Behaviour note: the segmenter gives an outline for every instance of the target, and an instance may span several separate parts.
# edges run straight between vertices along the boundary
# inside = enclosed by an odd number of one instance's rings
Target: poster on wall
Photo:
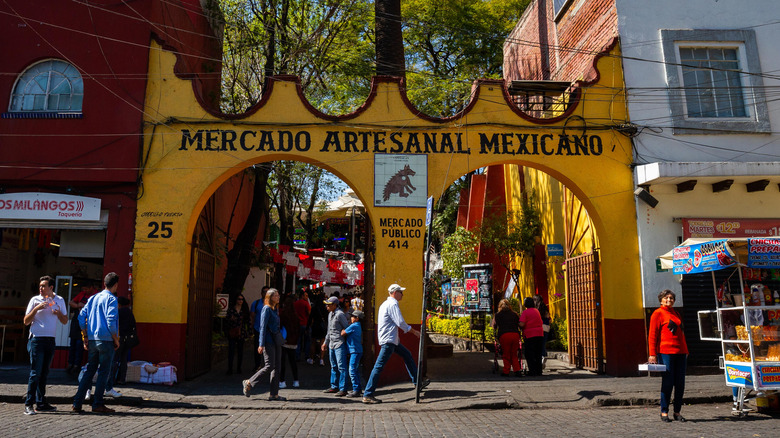
[[[478,311],[485,311],[492,314],[492,264],[476,264],[474,265],[463,265],[465,287],[467,295],[467,308],[469,312]]]
[[[467,316],[466,308],[465,304],[466,296],[462,280],[458,279],[454,279],[451,281],[450,296],[450,311],[451,315],[456,317]]]
[[[445,309],[450,307],[451,300],[450,302],[452,285],[449,281],[441,284],[441,297],[442,305]]]
[[[374,206],[381,207],[426,207],[428,194],[427,185],[427,155],[403,154],[374,154]]]

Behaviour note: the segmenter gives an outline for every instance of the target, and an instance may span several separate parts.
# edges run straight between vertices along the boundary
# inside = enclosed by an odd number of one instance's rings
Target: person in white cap
[[[417,366],[409,350],[400,343],[398,331],[399,327],[405,332],[410,332],[419,338],[421,333],[405,322],[399,307],[399,303],[403,298],[405,288],[397,284],[391,284],[388,289],[389,297],[380,307],[378,313],[378,323],[377,336],[381,348],[364,391],[363,403],[370,404],[382,403],[381,401],[373,397],[381,372],[393,353],[398,354],[403,360],[407,370],[413,382],[417,385]],[[423,388],[430,384],[427,380],[421,384]]]

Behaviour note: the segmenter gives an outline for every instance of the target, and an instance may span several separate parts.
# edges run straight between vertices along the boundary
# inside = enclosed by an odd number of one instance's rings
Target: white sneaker
[[[311,365],[315,364],[314,363],[313,359],[310,358],[306,360],[307,364]]]
[[[286,387],[286,381],[285,383],[284,381],[279,383],[279,389],[285,389]]]
[[[542,357],[542,368],[543,370],[547,368],[546,367],[547,357]]]
[[[88,389],[85,395],[85,401],[89,401],[91,398],[91,390]]]
[[[110,396],[108,397],[118,398],[122,396],[122,394],[114,389],[112,389],[104,392],[104,396]]]
[[[298,382],[297,380],[293,382],[293,388],[298,388],[300,387],[299,380]]]

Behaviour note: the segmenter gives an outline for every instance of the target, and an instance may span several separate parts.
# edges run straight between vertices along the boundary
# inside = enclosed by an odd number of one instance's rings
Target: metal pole
[[[419,403],[420,398],[423,370],[425,346],[426,330],[426,321],[427,313],[426,309],[427,293],[427,287],[430,275],[429,264],[430,266],[430,254],[432,230],[432,219],[433,197],[429,197],[427,201],[427,206],[426,223],[427,233],[425,259],[425,264],[422,295],[422,319],[420,333],[420,337],[418,353],[418,366],[416,378],[416,390],[415,403]]]

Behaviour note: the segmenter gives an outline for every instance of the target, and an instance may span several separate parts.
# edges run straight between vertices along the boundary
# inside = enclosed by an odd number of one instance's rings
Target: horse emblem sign
[[[374,206],[387,207],[426,207],[427,191],[427,156],[410,154],[375,154]]]

